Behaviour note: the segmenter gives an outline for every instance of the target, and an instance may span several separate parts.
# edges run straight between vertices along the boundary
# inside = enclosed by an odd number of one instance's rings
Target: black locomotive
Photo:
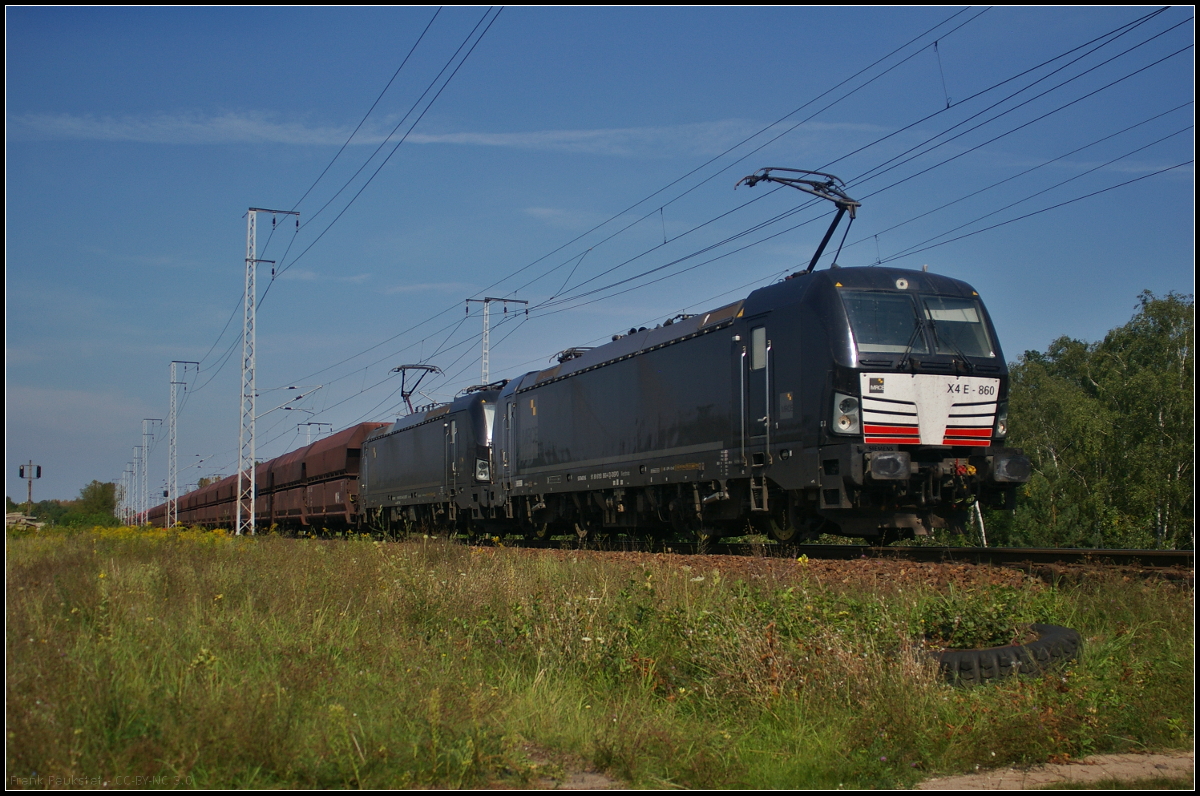
[[[582,538],[616,533],[711,537],[744,534],[750,527],[784,541],[825,532],[868,537],[898,537],[963,526],[976,499],[986,506],[1011,506],[1016,485],[1029,480],[1029,460],[1004,445],[1008,372],[991,321],[975,290],[963,282],[930,273],[871,267],[802,272],[725,307],[617,336],[611,343],[589,350],[567,350],[553,367],[471,392],[450,404],[414,414],[371,433],[363,443],[359,504],[370,524],[385,528],[445,523],[484,533],[577,534]]]

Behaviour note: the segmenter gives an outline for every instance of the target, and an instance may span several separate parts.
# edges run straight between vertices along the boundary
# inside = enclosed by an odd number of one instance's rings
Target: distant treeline
[[[94,480],[82,489],[78,499],[70,501],[48,500],[35,502],[30,513],[39,520],[60,527],[72,527],[117,526],[119,522],[115,515],[117,500],[117,486],[113,483],[104,483]],[[6,513],[25,512],[27,505],[23,503],[15,503],[10,496],[6,496]]]
[[[1015,512],[988,512],[986,529],[990,544],[1021,546],[1194,549],[1194,297],[1172,293],[1160,298],[1147,291],[1141,295],[1138,311],[1128,323],[1109,332],[1101,342],[1091,344],[1062,336],[1044,352],[1027,351],[1010,367],[1009,444],[1023,449],[1033,462],[1033,478],[1019,493]]]

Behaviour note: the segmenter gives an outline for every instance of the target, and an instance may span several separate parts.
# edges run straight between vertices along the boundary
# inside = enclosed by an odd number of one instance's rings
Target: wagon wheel
[[[602,522],[594,517],[584,517],[574,523],[573,527],[575,532],[577,544],[580,548],[606,540],[608,535],[603,526]]]
[[[776,541],[784,544],[798,541],[801,536],[801,528],[791,521],[786,511],[784,512],[773,512],[768,515],[761,515],[754,517],[752,523],[754,528],[760,533],[764,533]]]
[[[775,541],[785,544],[798,542],[815,536],[813,518],[805,517],[794,505],[792,496],[784,494],[772,498],[771,511],[763,513],[754,513],[751,518],[751,525],[757,532],[765,534]]]
[[[523,534],[526,540],[533,541],[543,541],[549,539],[550,535],[549,523],[545,522],[541,522],[525,521],[522,525]]]

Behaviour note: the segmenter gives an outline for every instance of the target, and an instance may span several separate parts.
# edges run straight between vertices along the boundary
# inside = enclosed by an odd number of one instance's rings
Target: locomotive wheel
[[[762,524],[765,528],[767,534],[773,539],[781,543],[788,543],[797,540],[799,533],[797,526],[787,521],[786,516],[782,518],[774,516],[770,516]]]

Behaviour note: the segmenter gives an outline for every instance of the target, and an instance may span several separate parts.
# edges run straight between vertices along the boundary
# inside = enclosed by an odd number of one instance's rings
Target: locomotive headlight
[[[1007,404],[1001,404],[998,409],[994,431],[994,438],[999,439],[1005,439],[1007,431]]]
[[[477,459],[476,464],[476,471],[475,478],[479,481],[490,481],[490,466],[488,461],[484,459]]]
[[[859,403],[856,397],[835,392],[834,397],[833,428],[836,434],[856,434],[860,433],[861,426],[860,422]]]

